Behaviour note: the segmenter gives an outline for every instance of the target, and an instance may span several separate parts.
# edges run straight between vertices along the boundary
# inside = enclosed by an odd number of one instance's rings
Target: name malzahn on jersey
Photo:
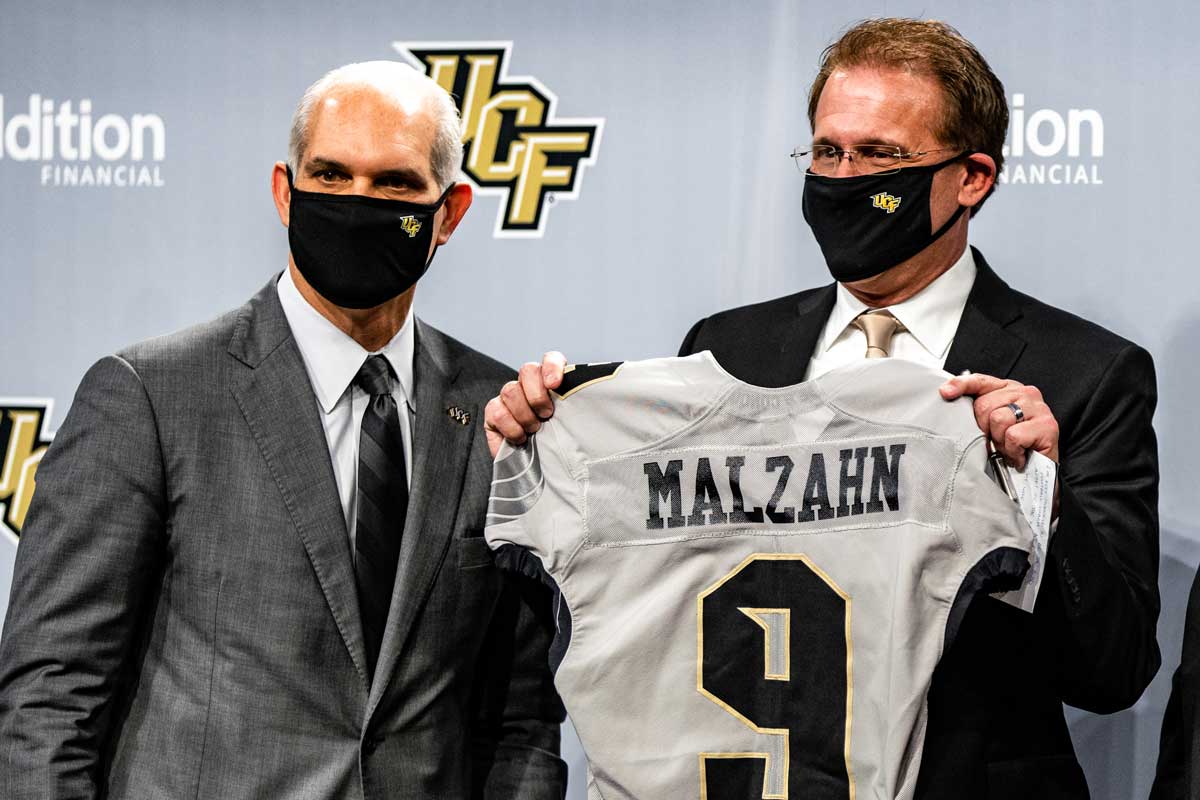
[[[754,524],[795,524],[842,517],[901,510],[902,459],[908,447],[903,443],[811,452],[805,472],[798,472],[795,460],[788,454],[703,456],[644,462],[643,469],[647,483],[646,530],[698,526]],[[770,487],[773,481],[770,497],[756,496],[754,490],[743,491],[744,486]],[[830,486],[836,487],[836,506],[832,501]],[[685,499],[684,486],[691,491]],[[691,513],[683,514],[689,504]]]

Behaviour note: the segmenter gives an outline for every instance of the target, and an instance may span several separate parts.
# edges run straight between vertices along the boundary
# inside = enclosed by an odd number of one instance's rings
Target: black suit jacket
[[[929,722],[917,798],[1054,800],[1089,796],[1084,776],[1074,754],[1061,703],[1104,714],[1132,706],[1155,674],[1161,661],[1155,633],[1159,604],[1157,585],[1158,543],[1156,442],[1151,423],[1156,401],[1154,366],[1146,350],[1098,326],[1010,289],[974,250],[978,273],[945,366],[954,375],[966,369],[1037,386],[1059,422],[1061,495],[1059,524],[1050,544],[1047,569],[1035,612],[1031,615],[985,596],[972,603],[957,638],[935,672],[929,699]],[[683,342],[681,356],[709,348],[724,368],[744,381],[770,387],[800,382],[837,295],[834,284],[767,302],[723,312],[697,322]]]
[[[1186,613],[1181,663],[1174,675],[1172,689],[1163,720],[1156,777],[1149,800],[1200,800],[1200,571],[1193,582]]]

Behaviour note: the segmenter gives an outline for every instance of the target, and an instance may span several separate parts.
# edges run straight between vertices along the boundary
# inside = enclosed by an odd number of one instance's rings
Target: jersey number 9
[[[850,598],[805,555],[753,554],[698,597],[697,690],[759,735],[745,752],[700,753],[701,800],[778,800],[852,800],[854,793],[849,757],[851,722],[851,688]]]

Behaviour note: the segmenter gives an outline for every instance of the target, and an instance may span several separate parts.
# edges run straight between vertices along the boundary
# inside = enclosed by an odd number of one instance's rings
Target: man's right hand
[[[505,384],[498,395],[490,400],[485,407],[484,426],[490,451],[494,459],[504,439],[515,445],[524,443],[528,435],[537,432],[542,422],[554,416],[554,404],[549,391],[561,385],[566,360],[561,352],[551,351],[545,354],[541,363],[527,361],[519,371],[518,379]]]

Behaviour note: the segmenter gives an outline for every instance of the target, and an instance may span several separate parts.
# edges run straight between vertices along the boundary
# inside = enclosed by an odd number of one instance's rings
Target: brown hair
[[[933,78],[942,88],[944,115],[934,127],[935,134],[949,147],[986,154],[994,159],[998,174],[1004,162],[1002,150],[1008,127],[1009,113],[1003,86],[978,50],[954,28],[941,21],[898,18],[863,20],[850,28],[823,52],[820,69],[810,89],[808,110],[809,122],[813,124],[820,95],[834,69],[861,66],[898,69]],[[982,205],[982,200],[971,212],[977,212]]]

